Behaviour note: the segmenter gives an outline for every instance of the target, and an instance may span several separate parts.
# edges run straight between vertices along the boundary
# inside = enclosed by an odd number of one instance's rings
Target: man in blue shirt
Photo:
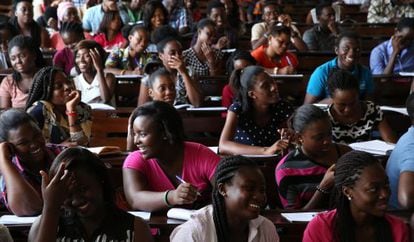
[[[414,126],[411,126],[405,134],[400,138],[390,156],[387,163],[386,170],[389,180],[391,192],[389,203],[390,208],[397,208],[410,209],[414,208],[414,136]],[[414,94],[410,94],[406,102],[407,111],[412,124],[414,124]]]
[[[390,74],[402,72],[414,72],[414,18],[404,18],[399,21],[396,29],[395,34],[388,40],[382,43],[374,48],[371,53],[370,60],[370,67],[373,74]]]

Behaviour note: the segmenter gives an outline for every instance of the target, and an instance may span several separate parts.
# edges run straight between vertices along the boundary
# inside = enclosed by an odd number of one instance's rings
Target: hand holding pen
[[[177,180],[181,183],[174,191],[171,191],[169,200],[172,205],[176,205],[191,204],[195,201],[197,200],[197,196],[200,195],[200,194],[194,186],[189,183],[185,182],[181,177],[177,176],[176,175]]]

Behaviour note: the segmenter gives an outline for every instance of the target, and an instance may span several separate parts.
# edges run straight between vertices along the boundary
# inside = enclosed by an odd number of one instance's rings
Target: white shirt
[[[99,81],[97,77],[99,75],[95,75],[94,79],[93,79],[92,83],[88,83],[83,76],[83,74],[78,74],[74,79],[75,88],[81,92],[81,101],[88,104],[93,103],[104,103],[100,95],[100,85]],[[113,96],[109,104],[113,106],[115,106],[115,100]]]
[[[217,238],[215,226],[213,216],[213,209],[212,205],[209,205],[199,210],[191,216],[191,219],[179,226],[174,229],[170,236],[170,242],[180,242],[184,241],[189,242],[218,242]],[[259,215],[259,217],[250,221],[249,224],[249,231],[248,242],[279,242],[279,237],[276,231],[275,225],[268,219],[264,217]]]

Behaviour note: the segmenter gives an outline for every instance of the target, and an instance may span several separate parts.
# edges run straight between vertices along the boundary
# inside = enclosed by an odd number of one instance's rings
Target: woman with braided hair
[[[322,241],[345,242],[363,241],[390,242],[409,242],[409,234],[407,225],[399,219],[393,216],[386,214],[388,201],[390,194],[390,190],[388,178],[380,162],[373,156],[365,152],[359,151],[352,151],[342,156],[337,162],[335,173],[335,185],[337,194],[336,199],[336,209],[331,211],[319,214],[309,223],[304,233],[303,242]]]
[[[84,145],[88,144],[91,131],[91,111],[89,106],[80,101],[80,92],[76,90],[72,82],[68,79],[63,71],[54,67],[44,67],[38,71],[34,77],[33,82],[26,105],[27,112],[36,119],[39,126],[42,131],[43,135],[48,143],[61,144],[68,146]]]
[[[231,156],[222,159],[216,169],[214,177],[215,182],[213,190],[212,201],[212,205],[209,205],[197,211],[190,220],[175,229],[170,236],[171,242],[180,241],[203,241],[218,242],[237,241],[260,242],[280,241],[273,223],[263,216],[259,215],[261,210],[266,205],[265,182],[264,177],[256,163],[242,156]]]

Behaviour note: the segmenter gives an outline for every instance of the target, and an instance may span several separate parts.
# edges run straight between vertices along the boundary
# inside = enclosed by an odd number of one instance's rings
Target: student
[[[364,66],[359,63],[359,59],[361,50],[359,38],[357,34],[353,32],[343,32],[337,39],[335,46],[335,52],[337,56],[334,59],[327,62],[316,68],[309,80],[306,92],[304,103],[309,104],[318,102],[325,103],[331,103],[332,101],[329,95],[327,82],[329,74],[334,68],[350,71],[359,81],[359,89],[360,97],[362,100],[366,99],[373,94],[374,88],[374,84],[371,72],[368,67]]]
[[[112,189],[108,170],[102,161],[95,155],[86,149],[82,148],[68,148],[55,159],[48,175],[45,171],[41,171],[42,179],[42,194],[44,201],[44,205],[41,216],[35,221],[30,230],[28,241],[35,242],[70,241],[102,241],[149,242],[153,241],[148,227],[143,220],[117,208],[114,201],[114,193]]]
[[[173,106],[176,101],[176,97],[177,93],[175,84],[171,77],[170,73],[164,68],[159,68],[151,74],[146,82],[147,82],[148,87],[146,87],[147,92],[146,95],[153,101],[161,101],[167,103],[172,106]],[[134,143],[134,135],[132,130],[128,129],[127,140],[127,151],[133,151],[137,149],[136,145]],[[132,114],[128,122],[131,123]],[[140,106],[144,104],[139,105]]]
[[[290,41],[291,34],[291,30],[287,27],[282,25],[277,25],[271,27],[267,45],[263,45],[252,51],[251,54],[256,60],[259,65],[264,67],[269,74],[292,74],[295,72],[298,65],[298,59],[293,53],[287,52]]]
[[[212,45],[213,36],[215,35],[215,24],[212,20],[208,19],[202,19],[197,25],[197,33],[198,35],[196,43],[191,47],[183,52],[183,57],[186,62],[188,67],[193,71],[193,75],[198,76],[211,76],[218,75],[223,73],[224,69],[220,66],[222,62],[223,56],[222,52],[213,48]]]
[[[13,69],[13,73],[6,76],[0,84],[0,107],[3,109],[12,107],[15,108],[24,108],[28,97],[29,90],[32,84],[34,75],[40,67],[44,64],[44,60],[39,50],[34,44],[33,39],[30,37],[19,35],[11,40],[8,44],[8,52]]]
[[[144,65],[148,62],[151,56],[146,50],[149,40],[149,36],[144,26],[140,25],[133,25],[128,32],[128,39],[129,45],[125,48],[114,48],[106,59],[105,66],[106,71],[115,74],[113,75],[136,74],[140,75],[143,74],[143,69]]]
[[[121,30],[123,26],[120,16],[118,11],[109,11],[104,13],[102,20],[99,26],[98,33],[93,39],[98,43],[105,49],[110,50],[115,47],[122,48],[126,46],[127,40],[123,36]]]
[[[60,36],[65,46],[62,50],[57,50],[53,58],[53,65],[59,68],[63,69],[66,75],[71,75],[72,69],[75,65],[74,61],[75,57],[73,52],[74,46],[82,40],[85,39],[83,32],[82,25],[76,22],[62,22],[60,30]]]
[[[234,71],[237,76],[234,85],[234,89],[237,90],[237,101],[230,106],[222,133],[220,137],[219,150],[221,154],[229,154],[270,155],[283,151],[288,147],[290,136],[283,128],[286,127],[286,122],[294,110],[291,105],[280,99],[276,83],[264,70],[261,66],[249,66],[241,70]]]
[[[10,23],[13,27],[13,35],[17,35],[22,34],[22,35],[32,37],[34,46],[44,48],[50,46],[49,40],[49,36],[46,30],[38,25],[33,18],[33,6],[31,0],[17,0],[13,1],[13,5],[14,17],[10,19]]]
[[[67,146],[84,145],[88,144],[91,132],[91,111],[89,106],[80,101],[80,92],[75,89],[73,84],[62,71],[53,67],[44,67],[37,72],[33,80],[33,82],[26,105],[27,112],[35,118],[45,138],[47,143],[61,144]]]
[[[235,94],[235,90],[233,90],[233,83],[236,79],[236,75],[232,75],[234,70],[239,70],[251,65],[256,65],[256,60],[251,56],[250,52],[242,50],[235,50],[237,51],[233,52],[227,61],[226,67],[227,71],[227,74],[230,75],[229,80],[229,84],[225,85],[222,91],[222,106],[228,108],[229,108],[234,101]]]
[[[407,131],[398,141],[387,162],[386,171],[389,178],[391,191],[391,195],[389,203],[389,207],[393,209],[414,209],[414,188],[412,185],[414,181],[414,139],[412,138],[414,135],[414,94],[410,94],[407,99],[406,104],[407,112],[410,118],[412,126]]]
[[[176,93],[175,100],[174,104],[190,104],[197,107],[200,106],[203,100],[202,93],[199,83],[190,74],[191,70],[188,69],[182,55],[182,47],[180,42],[174,37],[164,37],[164,39],[157,43],[158,55],[165,69],[173,80],[176,89]],[[148,101],[148,84],[143,81],[141,83],[139,99],[139,105],[143,104],[144,102]]]
[[[163,0],[162,2],[166,9],[167,9],[169,17],[168,21],[168,25],[175,29],[177,31],[182,35],[187,33],[190,29],[191,23],[189,22],[190,18],[189,14],[184,7],[185,6],[182,6],[178,0]]]
[[[327,113],[315,106],[307,104],[300,107],[296,110],[291,119],[291,127],[296,133],[298,146],[287,155],[281,159],[275,170],[275,174],[279,195],[284,209],[302,209],[307,210],[321,208],[328,208],[329,196],[334,185],[334,174],[336,161],[342,155],[351,150],[348,146],[337,144],[332,142],[331,127]]]
[[[332,126],[332,135],[335,142],[347,144],[355,142],[366,141],[370,140],[372,132],[377,127],[384,142],[396,143],[397,139],[388,123],[384,117],[380,107],[371,101],[364,101],[360,100],[359,87],[359,83],[352,73],[339,69],[332,71],[328,79],[328,87],[330,96],[332,101],[327,110]]]
[[[40,129],[38,127],[35,120],[22,110],[10,109],[0,114],[0,174],[1,204],[6,207],[9,211],[18,216],[30,216],[39,214],[43,205],[41,194],[41,179],[39,173],[40,170],[48,170],[55,156],[60,153],[61,147],[55,146],[50,144],[46,145]]]
[[[410,237],[407,225],[398,218],[387,214],[387,204],[390,194],[390,189],[387,176],[381,164],[376,158],[369,154],[361,151],[351,151],[340,158],[337,162],[335,170],[335,188],[337,193],[336,200],[336,209],[319,214],[309,222],[304,233],[303,242],[330,241],[336,242],[343,241],[372,241],[387,242],[391,241],[408,242]]]
[[[76,45],[75,52],[75,66],[76,70],[79,74],[74,79],[75,88],[81,92],[81,102],[89,104],[92,103],[103,103],[115,106],[115,101],[114,94],[116,82],[115,76],[111,73],[104,73],[104,56],[107,54],[99,44],[92,40],[83,40]]]
[[[414,18],[402,18],[398,23],[396,27],[394,35],[388,40],[380,44],[373,49],[370,56],[370,67],[373,74],[383,74],[387,75],[395,73],[404,72],[414,72]]]
[[[168,14],[168,10],[163,6],[162,1],[154,0],[149,0],[144,6],[143,19],[143,23],[145,28],[148,33],[151,37],[155,30],[162,26],[167,25],[168,25],[169,16]],[[153,42],[148,46],[147,51],[150,52],[156,52],[156,44],[157,43]]]
[[[145,104],[134,110],[129,126],[130,132],[134,134],[134,143],[140,150],[130,153],[123,165],[123,179],[126,198],[132,209],[151,211],[164,210],[170,207],[179,206],[198,208],[208,203],[211,196],[212,181],[214,170],[220,158],[208,148],[200,144],[184,141],[184,132],[181,118],[175,108],[164,102],[154,101]],[[180,179],[186,182],[182,183]]]
[[[170,237],[171,242],[187,241],[196,242],[208,241],[210,242],[227,241],[272,242],[278,242],[279,238],[274,225],[271,221],[259,214],[266,204],[265,181],[263,174],[255,162],[241,156],[225,157],[220,162],[216,169],[214,179],[215,183],[213,191],[213,198],[212,205],[209,205],[197,211],[188,221],[174,229]]]

